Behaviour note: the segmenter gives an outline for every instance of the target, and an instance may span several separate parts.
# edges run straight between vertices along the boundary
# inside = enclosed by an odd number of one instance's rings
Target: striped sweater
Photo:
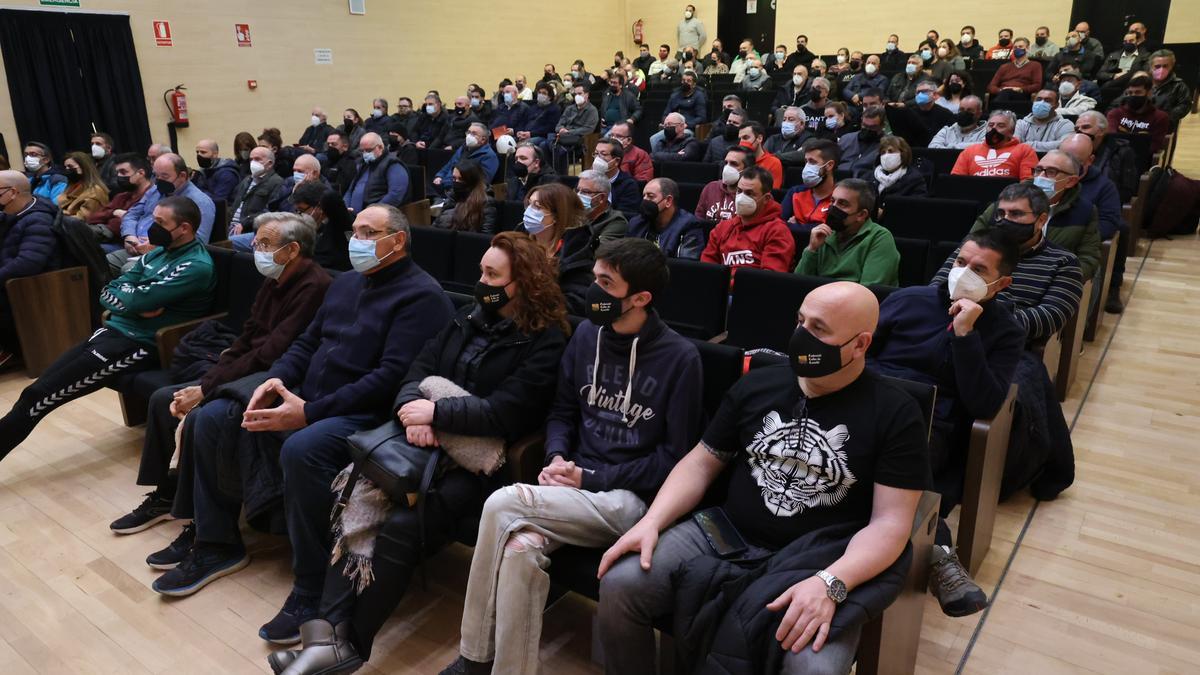
[[[1078,261],[1074,254],[1043,238],[1036,247],[1024,253],[1013,275],[1013,283],[996,297],[1012,304],[1015,318],[1025,328],[1028,344],[1043,344],[1072,318],[1078,310],[1083,290],[1083,282]],[[958,255],[958,248],[948,258],[934,277],[932,284],[947,283],[949,271]]]
[[[211,310],[216,282],[211,258],[202,243],[194,241],[175,249],[156,248],[140,257],[130,270],[107,284],[100,292],[99,300],[102,307],[111,313],[106,325],[133,340],[151,347],[155,346],[155,333],[160,328],[202,317]],[[156,316],[145,316],[160,311]]]

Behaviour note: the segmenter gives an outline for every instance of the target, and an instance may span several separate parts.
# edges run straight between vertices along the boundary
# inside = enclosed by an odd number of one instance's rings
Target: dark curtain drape
[[[59,162],[67,150],[87,151],[93,126],[112,135],[119,151],[140,151],[150,144],[150,135],[139,68],[127,16],[11,10],[0,10],[0,53],[3,57],[20,143],[36,140],[49,144]],[[20,152],[12,142],[13,152]]]

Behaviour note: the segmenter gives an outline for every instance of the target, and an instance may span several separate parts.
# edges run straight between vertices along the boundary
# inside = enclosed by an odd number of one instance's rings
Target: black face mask
[[[341,157],[341,153],[339,149],[333,148],[329,148],[326,152],[327,159],[329,164],[334,164],[338,162]]]
[[[455,202],[461,202],[467,198],[471,193],[471,189],[463,181],[453,181],[451,191]]]
[[[1125,53],[1133,53],[1136,49],[1137,45],[1133,42],[1123,42],[1123,49]]]
[[[1132,110],[1139,110],[1145,106],[1148,98],[1148,96],[1138,95],[1136,96],[1126,96],[1124,100],[1126,106]]]
[[[998,230],[1005,236],[1009,237],[1018,244],[1021,245],[1033,238],[1034,232],[1034,223],[1017,223],[1005,218],[998,218],[993,221],[992,227]]]
[[[851,69],[856,70],[858,70],[861,66],[861,61],[857,60],[852,60],[850,63]]]
[[[118,192],[128,192],[134,190],[135,188],[131,181],[130,177],[122,176],[116,176],[116,184]]]
[[[620,91],[619,86],[615,85],[610,85],[609,88],[610,93],[614,94],[618,94]]]
[[[477,281],[474,288],[474,297],[476,301],[486,314],[493,315],[506,305],[511,299],[504,286],[493,286],[486,284],[481,281]]]
[[[1011,41],[1009,38],[1000,38],[998,44],[1002,47],[1007,47],[1010,45]]]
[[[529,170],[527,166],[519,162],[513,162],[512,169],[514,174],[518,179],[523,179],[529,174]]]
[[[723,136],[726,141],[732,142],[736,140],[738,135],[739,130],[737,126],[731,124],[727,124],[723,132]]]
[[[953,82],[947,86],[949,93],[956,95],[962,92],[963,86],[961,83]]]
[[[351,130],[355,127],[356,123],[353,119],[348,118],[344,120],[344,125],[347,130]]]
[[[744,59],[745,59],[747,55],[747,51],[745,50],[739,50],[739,56]]]
[[[880,131],[872,129],[863,128],[858,133],[859,140],[865,143],[874,143],[879,141],[881,137]]]
[[[157,223],[152,223],[148,231],[148,241],[151,245],[164,248],[169,247],[173,242],[171,232],[167,230]]]
[[[455,106],[455,114],[458,116],[465,116],[467,111],[465,107],[459,107]]]
[[[1038,46],[1042,46],[1046,44],[1048,38],[1043,36],[1039,36],[1035,38],[1035,42]]]
[[[155,184],[161,197],[168,197],[174,194],[176,189],[174,184],[168,180],[158,179]]]
[[[639,207],[639,213],[648,224],[657,224],[657,220],[660,213],[657,203],[645,198],[641,203]]]
[[[604,327],[609,327],[625,313],[622,307],[623,298],[618,298],[608,293],[597,283],[593,283],[588,289],[585,296],[586,308],[586,318],[594,324]]]
[[[671,141],[675,140],[678,134],[677,129],[673,126],[664,127],[664,136],[667,141]]]
[[[66,176],[69,184],[73,184],[77,183],[82,180],[82,174],[77,171],[67,171]]]
[[[210,168],[214,162],[213,158],[197,155],[196,158],[197,165],[201,168],[204,169]]]
[[[798,325],[789,341],[788,350],[788,358],[793,371],[800,378],[817,378],[834,374],[849,364],[841,364],[841,349],[852,342],[857,336],[839,345],[832,345],[822,341],[808,331],[803,325]]]
[[[956,115],[956,122],[960,127],[967,128],[975,126],[977,121],[973,113],[965,110],[960,110]]]
[[[842,210],[837,206],[831,205],[828,209],[825,222],[833,232],[843,232],[846,228],[846,220],[849,214]]]
[[[1002,133],[995,129],[991,129],[986,133],[985,138],[986,144],[992,147],[996,147],[1006,141],[1006,137]]]

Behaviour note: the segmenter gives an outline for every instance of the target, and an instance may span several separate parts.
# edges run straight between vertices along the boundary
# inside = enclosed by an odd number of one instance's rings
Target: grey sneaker
[[[363,661],[349,640],[349,622],[343,622],[336,627],[322,619],[314,619],[303,624],[300,628],[300,632],[304,648],[281,672],[285,675],[344,675],[358,670],[362,666]]]
[[[300,650],[292,649],[290,650],[279,650],[274,652],[268,656],[268,661],[275,675],[280,675],[287,667],[293,663],[300,654]]]
[[[985,593],[974,581],[959,559],[955,550],[942,546],[934,545],[931,562],[930,589],[940,605],[944,614],[953,617],[963,617],[979,612],[987,606],[988,601]]]

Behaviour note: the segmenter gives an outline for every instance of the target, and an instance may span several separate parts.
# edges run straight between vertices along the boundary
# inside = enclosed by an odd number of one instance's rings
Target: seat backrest
[[[1137,172],[1140,176],[1150,169],[1153,161],[1153,154],[1151,151],[1151,138],[1149,134],[1133,134],[1119,132],[1110,134],[1110,135],[1116,138],[1126,140],[1135,154]]]
[[[446,290],[446,296],[450,299],[456,310],[475,302],[474,295]]]
[[[452,276],[445,280],[440,280],[445,290],[471,294],[480,276],[480,260],[490,246],[492,235],[472,232],[458,232],[454,241]]]
[[[720,164],[700,162],[664,161],[655,163],[655,176],[670,178],[679,183],[698,183],[702,185],[718,179],[722,168]]]
[[[523,202],[517,201],[498,201],[496,204],[498,211],[498,231],[508,231],[515,230],[522,224],[525,206]]]
[[[744,351],[740,348],[729,345],[712,343],[693,339],[692,343],[697,347],[703,368],[703,406],[707,418],[712,418],[729,388],[741,377],[743,369]]]
[[[678,332],[686,336],[704,339],[711,338],[724,330],[726,313],[728,304],[729,268],[722,265],[689,260],[669,259],[670,282],[656,306],[663,320]]]
[[[231,277],[234,258],[240,254],[228,248],[207,245],[206,248],[212,260],[216,283],[214,287],[210,312],[215,313],[227,311],[230,295],[236,289],[232,286]],[[242,252],[240,255],[248,257],[253,266],[253,256]]]
[[[679,195],[678,207],[690,213],[694,213],[702,192],[705,186],[700,184],[682,182],[678,183]]]
[[[928,436],[931,431],[933,415],[937,392],[936,386],[904,379],[884,376],[885,380],[895,385],[909,394],[917,402],[924,419]]]
[[[726,343],[746,349],[764,348],[784,352],[796,325],[797,313],[804,299],[812,289],[833,281],[832,279],[791,274],[741,267],[735,276],[728,315]]]
[[[442,148],[428,147],[424,150],[422,166],[427,169],[427,173],[432,174],[438,172],[452,157],[455,151]]]
[[[557,180],[559,182],[573,190],[577,188],[579,179],[579,175],[560,175]]]
[[[265,278],[257,270],[252,253],[235,252],[230,261],[229,282],[230,293],[226,300],[226,325],[240,333],[251,312],[251,308]]]
[[[958,249],[960,242],[952,241],[939,241],[937,242],[930,242],[930,249],[927,261],[926,276],[926,283],[932,280],[947,259]]]
[[[933,174],[937,175],[950,174],[958,157],[961,153],[961,150],[953,148],[939,148],[913,147],[912,151],[914,158],[920,158],[929,161],[933,167]]]
[[[928,280],[926,274],[930,244],[930,240],[919,238],[895,237],[895,244],[900,255],[899,274],[899,283],[901,287],[926,284]]]
[[[454,246],[456,231],[430,227],[411,227],[412,241],[410,252],[414,262],[435,279],[440,281],[452,279],[453,267]]]
[[[933,188],[933,197],[947,199],[972,200],[978,205],[978,211],[982,211],[988,205],[996,201],[1001,191],[1008,186],[1018,181],[1014,178],[1006,177],[991,177],[942,174],[935,177]]]
[[[989,112],[997,110],[1008,110],[1014,113],[1018,120],[1030,114],[1032,110],[1032,100],[1022,101],[1010,100],[1008,101],[998,102],[994,101],[989,104]]]
[[[879,223],[885,227],[896,237],[924,239],[928,241],[960,240],[968,234],[978,213],[977,203],[969,200],[922,197],[893,197],[888,200],[883,217]]]
[[[418,201],[426,198],[426,173],[425,168],[419,165],[405,164],[407,170],[409,175],[409,188],[407,202]]]
[[[208,243],[216,243],[227,239],[228,221],[228,205],[224,199],[213,199],[215,212],[214,223]]]

